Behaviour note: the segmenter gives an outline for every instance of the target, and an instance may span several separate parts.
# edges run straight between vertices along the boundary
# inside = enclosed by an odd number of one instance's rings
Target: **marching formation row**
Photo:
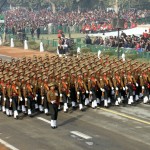
[[[45,57],[33,56],[32,58],[26,57],[17,60],[13,59],[9,62],[0,60],[0,106],[1,110],[9,116],[14,115],[14,118],[18,119],[18,110],[20,110],[24,113],[26,113],[30,116],[33,110],[37,109],[41,112],[48,113],[53,113],[56,107],[59,107],[62,102],[63,104],[63,111],[67,113],[68,107],[68,102],[71,102],[73,109],[78,105],[80,110],[85,106],[91,105],[92,108],[96,108],[100,104],[104,103],[104,107],[107,107],[114,101],[115,106],[125,102],[130,105],[136,102],[140,99],[142,99],[144,104],[150,102],[150,65],[145,63],[141,63],[131,60],[122,61],[115,58],[110,58],[109,56],[105,56],[101,55],[101,58],[97,58],[97,55],[89,53],[77,56],[65,58],[56,56],[50,57],[49,55],[45,55]],[[58,119],[55,116],[53,120]],[[56,104],[54,105],[51,108],[51,104]]]

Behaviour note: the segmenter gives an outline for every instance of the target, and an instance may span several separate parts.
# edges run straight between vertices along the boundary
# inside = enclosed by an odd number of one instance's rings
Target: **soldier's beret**
[[[11,78],[12,83],[14,81],[16,81],[16,78]]]
[[[82,72],[78,71],[77,73],[77,77],[78,76],[82,75]]]
[[[57,85],[53,82],[52,82],[47,85],[50,87]]]
[[[5,81],[7,81],[11,79],[9,77],[5,77]]]
[[[37,74],[37,78],[41,78],[42,77],[41,74]]]
[[[3,77],[3,75],[0,75],[0,79],[4,78]]]
[[[31,78],[27,77],[26,76],[25,81],[29,81],[30,79]]]
[[[4,70],[3,73],[3,75],[6,75],[8,72]]]
[[[45,80],[49,78],[47,76],[42,76],[44,77],[41,79]]]
[[[83,70],[82,73],[85,74],[83,73],[88,73],[88,71],[87,70]]]

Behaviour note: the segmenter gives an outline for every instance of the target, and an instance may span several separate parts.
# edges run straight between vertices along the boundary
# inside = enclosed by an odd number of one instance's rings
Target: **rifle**
[[[78,83],[79,82],[75,81],[75,87],[77,95],[77,100],[79,100],[79,96],[78,91],[79,93],[78,88]]]
[[[59,94],[61,94],[61,85],[60,81],[58,86]],[[62,102],[62,97],[60,97],[60,102]]]

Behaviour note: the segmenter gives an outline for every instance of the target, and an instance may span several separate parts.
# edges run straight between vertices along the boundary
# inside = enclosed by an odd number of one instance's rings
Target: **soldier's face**
[[[67,78],[65,77],[61,78],[64,80]]]
[[[84,73],[84,77],[87,77],[87,73]]]
[[[51,86],[50,89],[53,90],[56,88],[53,86]]]
[[[80,74],[79,78],[82,79],[82,76]]]

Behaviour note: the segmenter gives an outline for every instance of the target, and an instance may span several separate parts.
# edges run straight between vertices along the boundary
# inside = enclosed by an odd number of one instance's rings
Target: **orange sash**
[[[30,85],[28,83],[27,88],[32,94],[32,90]]]
[[[120,79],[117,75],[116,78],[116,79],[119,84],[121,83]]]
[[[109,81],[108,83],[107,77],[104,77],[104,80],[108,86]]]
[[[49,88],[47,84],[44,84],[44,86],[48,92]]]
[[[128,77],[129,82],[132,82],[132,78],[133,77],[129,76]]]
[[[67,91],[67,86],[65,82],[62,82],[63,88],[65,88]]]
[[[16,90],[16,86],[13,85],[12,88],[14,92],[14,93],[18,94],[18,91]]]

